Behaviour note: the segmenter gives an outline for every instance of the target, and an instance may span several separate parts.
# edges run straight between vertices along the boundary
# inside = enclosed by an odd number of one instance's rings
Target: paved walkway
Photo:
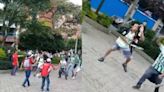
[[[131,63],[129,64],[128,69],[128,73],[126,73],[123,71],[122,64],[125,60],[125,59],[121,53],[117,51],[110,54],[105,61],[106,62],[101,63],[96,60],[103,55],[106,51],[108,49],[113,46],[114,43],[116,39],[116,37],[111,34],[108,35],[96,29],[89,24],[85,22],[84,21],[82,29],[83,31],[82,35],[83,43],[83,52],[84,70],[82,74],[83,76],[83,83],[85,87],[85,92],[153,92],[154,88],[154,84],[153,84],[148,81],[145,82],[142,87],[139,91],[137,90],[132,89],[132,86],[135,85],[138,80],[144,72],[150,65],[144,58],[135,52],[133,54],[133,58]],[[161,87],[160,92],[164,92],[161,90],[164,90],[164,87]]]
[[[0,74],[0,92],[41,92],[40,88],[41,84],[41,78],[34,77],[32,76],[30,77],[31,85],[30,87],[25,88],[21,86],[24,79],[24,72],[19,72],[16,76],[12,76],[8,73],[6,73]],[[50,92],[81,92],[82,87],[80,83],[81,83],[81,72],[77,77],[77,79],[73,80],[69,77],[68,81],[67,79],[66,81],[63,75],[63,78],[59,79],[58,78],[58,73],[57,71],[53,71],[52,73],[51,71],[50,80],[51,80],[50,87]]]

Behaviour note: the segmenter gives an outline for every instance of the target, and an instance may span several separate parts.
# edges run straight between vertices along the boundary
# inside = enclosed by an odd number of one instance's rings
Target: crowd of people
[[[46,51],[34,51],[30,50],[26,52],[26,55],[22,62],[21,62],[19,66],[18,57],[19,59],[18,51],[15,51],[12,55],[12,62],[13,68],[10,75],[15,76],[18,69],[26,71],[25,72],[25,78],[23,83],[22,84],[23,88],[24,87],[30,86],[30,82],[29,78],[30,78],[32,71],[34,77],[42,78],[42,82],[41,89],[43,92],[45,89],[45,84],[47,81],[46,90],[49,91],[50,79],[50,74],[52,70],[58,70],[58,78],[62,78],[63,74],[64,75],[66,80],[67,80],[69,76],[73,79],[75,79],[78,73],[81,69],[82,62],[81,57],[81,53],[79,50],[76,54],[75,51],[71,49],[71,50],[59,52],[53,54]],[[58,57],[60,59],[58,62],[60,63],[56,64],[53,64],[53,62],[55,62],[57,63],[57,61],[54,61],[53,60],[54,57]]]

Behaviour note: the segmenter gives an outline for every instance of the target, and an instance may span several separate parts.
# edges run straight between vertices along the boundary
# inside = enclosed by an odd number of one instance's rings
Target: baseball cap
[[[51,61],[50,57],[49,59],[48,57],[46,61],[50,63]]]

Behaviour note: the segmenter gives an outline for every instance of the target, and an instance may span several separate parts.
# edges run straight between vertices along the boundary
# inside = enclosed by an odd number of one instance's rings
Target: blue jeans
[[[25,70],[25,75],[26,77],[23,83],[24,87],[27,82],[28,87],[29,85],[30,87],[30,83],[29,78],[31,74],[31,70]]]
[[[42,77],[42,84],[41,89],[43,90],[45,85],[45,81],[47,81],[47,87],[46,85],[48,91],[49,89],[50,82],[49,75],[45,77]]]
[[[146,79],[147,79],[151,82],[156,84],[156,85],[161,83],[162,81],[163,80],[158,78],[158,76],[161,74],[159,72],[155,70],[151,65],[145,72],[138,82],[137,85],[141,86]],[[155,88],[154,92],[158,92],[159,88],[158,86],[157,88]]]
[[[18,66],[13,66],[13,68],[11,72],[11,75],[15,75],[18,69]]]

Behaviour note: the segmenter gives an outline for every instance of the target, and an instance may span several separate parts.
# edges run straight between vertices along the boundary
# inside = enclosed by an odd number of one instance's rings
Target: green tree
[[[0,2],[5,4],[4,10],[2,11],[0,11],[2,15],[1,16],[3,25],[1,30],[2,30],[4,38],[2,44],[3,46],[5,42],[7,37],[7,34],[10,30],[11,25],[15,24],[16,28],[19,24],[20,25],[24,24],[23,21],[24,23],[27,17],[24,7],[20,2],[17,1],[19,0],[15,0],[13,3],[13,0],[1,0]]]
[[[26,49],[30,49],[34,50],[38,49],[39,50],[54,51],[58,50],[59,51],[64,48],[64,45],[63,40],[61,36],[57,34],[53,34],[51,29],[42,25],[40,22],[30,22],[32,23],[28,25],[29,29],[25,32],[20,35],[20,48]]]
[[[38,0],[40,1],[36,0],[20,0],[20,2],[22,2],[24,6],[26,6],[28,10],[30,16],[31,15],[32,16],[32,20],[36,21],[37,14],[41,11],[44,11],[50,8],[51,7],[51,3],[50,0]]]
[[[74,5],[73,3],[67,2],[67,0],[54,0],[57,6],[57,9],[55,14],[54,17],[55,20],[59,18],[61,15],[72,14],[75,18],[76,20],[77,18],[77,22],[80,23],[81,19],[81,6]]]

